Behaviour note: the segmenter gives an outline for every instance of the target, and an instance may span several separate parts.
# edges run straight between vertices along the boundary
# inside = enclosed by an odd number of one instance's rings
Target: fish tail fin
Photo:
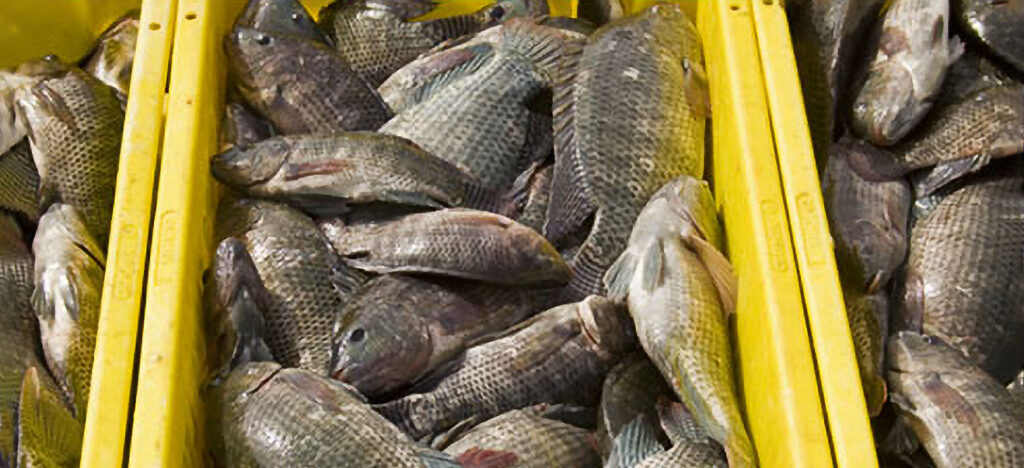
[[[508,47],[525,56],[547,75],[549,83],[553,83],[558,79],[562,62],[566,54],[575,52],[571,45],[580,44],[585,40],[585,36],[579,33],[558,28],[553,28],[539,24],[540,18],[513,18],[503,25],[502,43],[504,47]]]
[[[924,178],[913,182],[915,194],[918,198],[927,196],[939,189],[969,174],[976,172],[987,165],[991,161],[991,157],[986,154],[979,154],[971,157],[939,163],[930,170]]]
[[[658,440],[657,430],[646,413],[642,413],[623,427],[619,434],[615,437],[609,458],[605,466],[610,467],[623,468],[636,466],[649,456],[662,452],[664,448]]]
[[[23,457],[31,457],[37,460],[41,458],[48,462],[43,465],[54,466],[77,466],[81,451],[83,432],[82,424],[77,420],[54,389],[43,385],[40,379],[39,370],[35,367],[30,367],[23,378],[17,414],[18,452],[19,466],[24,466]]]
[[[691,232],[684,237],[684,243],[696,253],[710,275],[715,287],[719,294],[723,309],[727,317],[735,312],[737,280],[729,260],[710,243],[695,233]]]
[[[706,432],[686,409],[682,403],[671,401],[664,397],[661,398],[656,406],[662,428],[673,445],[675,445],[686,442],[703,442],[707,440],[708,436]]]
[[[475,181],[470,181],[466,187],[466,195],[459,207],[463,207],[483,211],[487,211],[514,219],[517,215],[519,211],[519,206],[517,202],[516,186],[509,193],[503,194],[497,192]]]
[[[578,144],[576,135],[575,112],[575,84],[583,49],[583,43],[574,42],[569,44],[561,62],[554,86],[552,102],[553,130],[555,158],[547,217],[544,227],[544,234],[551,242],[556,242],[574,231],[582,225],[595,209],[587,199],[582,182],[579,178],[581,173],[578,163]]]

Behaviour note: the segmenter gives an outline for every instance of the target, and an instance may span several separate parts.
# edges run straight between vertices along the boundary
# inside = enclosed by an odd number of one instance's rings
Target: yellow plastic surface
[[[875,450],[838,276],[806,116],[784,8],[777,0],[751,0],[755,21],[778,160],[794,244],[828,425],[836,462],[839,467],[877,467]]]
[[[818,467],[834,465],[818,386],[772,134],[751,9],[747,0],[706,0],[683,3],[691,13],[698,9],[710,84],[713,115],[715,191],[728,235],[728,250],[740,282],[736,319],[738,358],[749,428],[764,467]],[[166,133],[154,224],[137,393],[129,460],[130,467],[196,466],[204,461],[203,412],[199,389],[205,375],[201,312],[202,274],[212,255],[212,224],[218,191],[209,174],[208,157],[216,151],[225,80],[221,40],[244,1],[179,0]],[[324,0],[304,2],[316,14]],[[633,12],[652,2],[633,2],[629,5]]]
[[[97,340],[85,431],[81,467],[111,467],[121,465],[125,446],[134,368],[134,361],[150,227],[153,187],[163,124],[163,106],[173,27],[172,14],[176,6],[174,0],[147,0],[141,4],[141,20],[121,149]],[[0,6],[0,66],[10,66],[53,52],[68,60],[78,60],[94,46],[95,38],[126,12],[140,7],[140,0],[48,0],[44,2],[28,0],[5,0]]]

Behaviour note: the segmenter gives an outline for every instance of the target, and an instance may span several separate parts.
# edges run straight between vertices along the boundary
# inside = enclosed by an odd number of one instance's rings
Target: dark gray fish
[[[236,28],[225,39],[230,75],[250,106],[273,123],[276,129],[285,134],[363,130],[375,130],[391,117],[391,112],[374,89],[361,77],[353,71],[347,62],[326,45],[296,37],[271,34],[248,28]]]
[[[544,312],[509,330],[504,337],[469,349],[461,358],[454,362],[452,372],[441,372],[417,386],[412,394],[385,404],[375,405],[376,409],[415,438],[441,432],[470,417],[489,418],[510,410],[542,403],[564,403],[592,405],[598,401],[600,384],[605,374],[634,343],[621,309],[604,298],[593,296],[580,303],[568,304]]]
[[[1021,72],[1024,72],[1024,44],[1019,39],[1024,33],[1024,1],[1018,0],[954,0],[954,6],[958,14],[962,30],[973,39],[978,41],[989,49],[989,51]]]
[[[593,432],[559,421],[536,415],[527,409],[509,411],[484,422],[467,432],[444,450],[465,467],[492,467],[546,468],[550,467],[583,468],[598,466],[600,458],[593,444]]]
[[[663,185],[682,173],[698,177],[703,175],[705,119],[708,114],[708,92],[699,37],[695,26],[679,6],[662,4],[652,7],[645,12],[607,24],[589,37],[582,53],[577,55],[578,66],[566,65],[568,72],[556,89],[554,98],[555,120],[556,160],[544,235],[556,243],[579,229],[590,216],[594,216],[593,228],[572,261],[575,277],[566,290],[566,299],[571,300],[603,292],[602,276],[626,246],[633,224],[647,200]]]
[[[41,213],[39,205],[39,176],[33,160],[30,147],[26,139],[5,153],[0,155],[0,208],[21,214],[31,221],[37,221]]]
[[[245,8],[236,19],[233,28],[250,28],[274,36],[286,36],[325,44],[329,44],[328,38],[320,30],[317,24],[298,0],[250,0]]]
[[[245,105],[237,103],[229,103],[226,108],[224,119],[221,125],[221,144],[222,148],[233,146],[240,147],[249,147],[256,143],[274,136],[275,132],[272,124],[248,109]]]
[[[672,395],[671,390],[660,373],[647,356],[642,353],[636,353],[622,361],[609,372],[603,384],[598,414],[598,441],[601,446],[603,455],[607,456],[612,448],[613,440],[617,438],[624,427],[640,415],[656,416],[655,405],[659,398]]]

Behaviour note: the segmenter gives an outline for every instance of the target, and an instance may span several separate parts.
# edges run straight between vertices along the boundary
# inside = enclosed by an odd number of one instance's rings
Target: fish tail
[[[582,34],[562,29],[545,26],[538,24],[539,18],[515,18],[505,23],[502,38],[502,45],[525,56],[547,75],[549,83],[553,83],[559,76],[562,61],[567,53],[573,53],[572,45],[582,43],[586,38]]]

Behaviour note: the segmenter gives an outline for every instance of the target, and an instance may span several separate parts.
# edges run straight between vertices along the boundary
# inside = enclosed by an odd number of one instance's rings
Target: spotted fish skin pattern
[[[300,38],[282,35],[275,35],[248,28],[236,28],[225,39],[230,75],[249,105],[272,122],[277,130],[284,134],[365,130],[376,130],[391,117],[391,113],[374,88],[352,70],[347,62],[326,45]]]
[[[909,332],[902,332],[890,339],[887,352],[890,370],[887,374],[893,401],[902,424],[909,425],[937,468],[981,466],[1010,468],[1024,465],[1024,430],[1021,426],[1024,411],[1015,405],[1013,398],[1005,387],[940,339]]]
[[[968,358],[1001,382],[1009,382],[1024,365],[1024,285],[1019,280],[1024,264],[1020,249],[1024,242],[1024,199],[1018,178],[1011,186],[1000,180],[980,182],[960,189],[943,199],[931,214],[916,224],[911,234],[910,251],[900,313],[903,327],[938,337],[965,353]]]
[[[56,201],[73,206],[79,212],[90,232],[102,246],[106,245],[110,228],[124,116],[119,103],[112,89],[80,69],[63,65],[54,65],[57,69],[29,88],[23,89],[18,100],[18,111],[24,116],[34,159],[39,175],[44,207]]]
[[[351,466],[426,467],[424,451],[392,424],[372,410],[355,390],[309,371],[283,368],[275,363],[261,362],[248,364],[231,372],[226,379],[212,387],[207,394],[207,427],[214,456],[220,466],[290,466],[294,467]],[[459,466],[452,462],[430,466]],[[436,459],[445,460],[441,453]]]
[[[333,327],[345,300],[358,286],[362,280],[353,272],[341,264],[322,233],[308,216],[290,207],[272,202],[243,199],[223,204],[219,210],[217,239],[237,236],[245,245],[269,295],[268,309],[264,311],[266,343],[279,363],[291,367],[297,367],[326,375],[329,367]]]
[[[4,154],[0,154],[0,208],[19,213],[32,221],[37,221],[40,215],[38,194],[39,190],[39,175],[35,166],[27,140],[16,145]]]
[[[484,457],[492,459],[500,458],[509,462],[500,466],[528,468],[565,467],[569,468],[576,467],[581,468],[599,466],[600,458],[592,442],[593,435],[590,431],[562,422],[535,415],[523,410],[512,410],[479,424],[443,450],[461,462],[472,462]]]
[[[620,308],[603,298],[594,295],[583,302],[560,306],[542,313],[510,330],[508,335],[494,341],[471,348],[460,359],[455,370],[436,379],[430,379],[413,393],[391,402],[375,405],[376,409],[416,439],[440,432],[469,417],[489,418],[510,410],[542,403],[565,403],[592,405],[598,401],[600,386],[605,374],[633,344],[625,326]]]
[[[590,294],[603,294],[604,288],[601,278],[625,247],[633,224],[647,200],[663,185],[674,177],[684,174],[701,177],[703,173],[707,88],[700,40],[695,26],[678,5],[661,4],[635,15],[605,25],[588,38],[573,73],[556,87],[554,100],[556,161],[544,234],[556,243],[581,227],[590,214],[594,213],[593,228],[571,262],[575,275],[566,292],[566,300],[577,300]]]
[[[538,25],[535,19],[513,19],[503,25],[483,31],[462,45],[462,50],[482,63],[476,71],[455,81],[432,94],[426,99],[405,109],[382,127],[380,131],[409,139],[436,155],[447,160],[491,190],[506,191],[517,176],[537,158],[536,153],[546,156],[550,151],[550,141],[531,133],[532,113],[528,105],[553,84],[563,56],[572,45],[582,40],[583,36],[574,32]]]

